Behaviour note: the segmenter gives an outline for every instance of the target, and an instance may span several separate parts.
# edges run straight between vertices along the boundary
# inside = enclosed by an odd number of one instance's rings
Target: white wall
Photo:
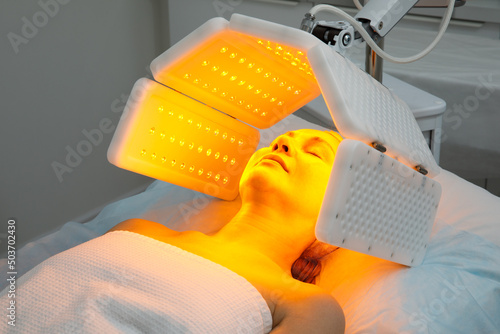
[[[6,252],[7,219],[13,216],[16,220],[17,246],[68,221],[96,210],[104,204],[150,183],[150,179],[116,168],[106,161],[106,151],[128,94],[135,80],[148,74],[146,67],[165,47],[160,19],[161,5],[160,1],[110,0],[106,1],[94,0],[77,1],[61,0],[39,0],[35,1],[1,1],[0,6],[0,165],[0,252]],[[80,157],[68,157],[69,151],[77,152]],[[93,142],[86,137],[85,130],[93,134]],[[55,171],[54,164],[58,164],[59,173]]]
[[[209,19],[220,15],[228,20],[233,13],[237,13],[263,19],[298,28],[306,12],[312,7],[312,3],[300,3],[282,0],[277,3],[246,0],[169,0],[169,13],[170,39],[173,44],[178,41]]]

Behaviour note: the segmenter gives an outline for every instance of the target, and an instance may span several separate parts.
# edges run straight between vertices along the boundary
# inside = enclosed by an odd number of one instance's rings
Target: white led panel
[[[415,266],[421,263],[425,253],[441,194],[440,184],[365,144],[355,140],[345,139],[339,146],[316,228],[316,236],[320,241],[410,266]]]
[[[325,45],[318,45],[310,50],[307,54],[324,98],[337,128],[344,137],[358,140],[370,145],[374,142],[384,145],[387,149],[386,154],[414,168],[418,166],[422,167],[429,172],[428,176],[433,177],[439,173],[439,168],[419,127],[411,111],[404,101],[399,98],[388,89],[354,64]]]

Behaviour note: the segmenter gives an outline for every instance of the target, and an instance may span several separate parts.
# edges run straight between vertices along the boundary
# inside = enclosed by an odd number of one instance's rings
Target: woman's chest
[[[278,298],[284,293],[284,288],[292,278],[274,262],[270,260],[267,256],[240,246],[237,244],[227,244],[214,241],[205,235],[196,235],[196,233],[183,238],[176,237],[171,240],[161,240],[209,260],[222,266],[244,278],[255,287],[265,300],[270,309],[273,314]]]

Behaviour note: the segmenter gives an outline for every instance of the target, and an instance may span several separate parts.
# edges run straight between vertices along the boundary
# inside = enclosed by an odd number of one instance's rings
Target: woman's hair
[[[314,284],[316,276],[320,274],[322,265],[321,264],[322,259],[326,256],[330,254],[339,248],[328,244],[315,240],[308,248],[304,250],[300,257],[293,263],[291,270],[292,277],[302,282]]]

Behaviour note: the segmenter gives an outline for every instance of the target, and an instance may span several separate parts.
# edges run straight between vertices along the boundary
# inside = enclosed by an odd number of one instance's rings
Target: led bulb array
[[[287,62],[292,66],[297,68],[301,71],[310,76],[314,76],[313,72],[305,55],[303,51],[287,46],[281,45],[281,44],[269,41],[265,41],[257,38],[255,40],[257,44],[265,48],[268,53],[276,57],[277,60],[279,61],[283,60]]]
[[[228,183],[230,179],[228,175],[221,177],[221,173],[202,167],[208,165],[214,165],[213,161],[209,161],[210,157],[215,160],[224,163],[228,162],[229,166],[233,166],[237,164],[236,157],[221,153],[220,150],[215,150],[204,144],[210,135],[216,137],[220,135],[220,139],[223,141],[222,146],[234,154],[234,149],[232,150],[227,144],[243,146],[245,142],[242,138],[236,138],[236,134],[229,134],[225,130],[222,134],[219,126],[208,120],[183,109],[175,110],[169,107],[165,115],[160,115],[155,122],[159,127],[153,126],[147,131],[151,136],[155,136],[149,145],[154,146],[156,142],[158,149],[149,152],[147,148],[143,148],[140,153],[142,157],[149,158],[154,162],[160,164],[170,163],[171,168],[178,168],[203,178],[212,179],[216,182],[220,181],[224,184]],[[199,154],[190,156],[181,160],[176,159],[176,153],[182,149],[186,149]],[[164,105],[160,99],[157,111],[162,114],[165,110]],[[186,131],[181,130],[185,124],[176,124],[176,122],[184,122],[191,128]],[[213,166],[217,170],[224,170],[224,165],[218,164],[221,166]],[[220,144],[215,147],[221,147]]]
[[[123,140],[114,140],[110,148],[110,161],[118,166],[162,180],[173,183],[226,199],[231,199],[237,196],[240,176],[245,165],[258,144],[259,134],[257,130],[168,88],[147,79],[140,79],[133,90],[140,90],[141,98],[130,106],[126,124],[120,126],[128,133],[120,135]]]

